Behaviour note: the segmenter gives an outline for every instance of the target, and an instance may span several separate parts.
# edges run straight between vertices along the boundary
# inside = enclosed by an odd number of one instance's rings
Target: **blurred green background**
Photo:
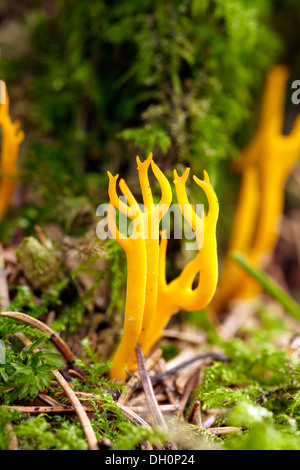
[[[122,328],[126,281],[126,259],[122,249],[113,239],[103,247],[96,238],[96,207],[107,201],[108,171],[121,174],[136,197],[140,196],[136,167],[136,154],[143,160],[152,150],[155,161],[172,182],[174,167],[180,174],[187,165],[199,178],[207,170],[220,202],[220,214],[217,231],[220,266],[224,258],[239,195],[240,175],[235,173],[232,163],[255,132],[259,119],[260,103],[266,71],[274,64],[287,64],[292,72],[287,88],[285,132],[289,131],[300,108],[291,103],[291,81],[300,79],[300,0],[95,0],[91,1],[51,0],[0,0],[0,79],[6,82],[10,98],[11,116],[21,121],[26,137],[20,152],[20,179],[11,208],[0,224],[1,243],[14,253],[17,246],[17,259],[24,273],[17,267],[7,274],[11,300],[10,309],[24,312],[41,319],[61,333],[77,357],[87,357],[90,365],[87,369],[91,390],[97,389],[108,366],[99,362],[109,358]],[[181,313],[181,321],[201,328],[208,337],[204,347],[221,344],[232,364],[217,362],[207,369],[198,395],[202,408],[220,409],[238,403],[228,422],[251,431],[227,439],[226,448],[299,449],[299,423],[300,419],[299,366],[292,368],[274,339],[286,332],[283,318],[263,298],[261,307],[255,312],[258,322],[249,323],[224,345],[204,312]],[[281,246],[274,257],[273,271],[299,301],[299,235],[281,238]],[[44,416],[21,421],[18,438],[34,435],[40,448],[59,448],[65,440],[52,437]],[[108,438],[125,437],[134,445],[137,431],[110,425],[107,409],[103,407],[103,414],[94,421]],[[179,240],[170,240],[168,247],[167,278],[176,277],[186,259]],[[296,208],[293,221],[299,228],[299,170],[286,191],[286,213]],[[21,381],[16,385],[12,374],[12,382],[7,382],[1,392],[2,401],[16,400]],[[189,197],[194,204],[203,202],[203,193],[189,178]],[[177,343],[162,343],[164,358],[171,358],[178,353]],[[13,419],[0,417],[0,447],[7,448],[4,425]],[[39,242],[41,233],[50,234],[55,243],[49,249]],[[19,327],[3,323],[2,336],[20,331]],[[68,440],[70,448],[84,446],[76,433]],[[247,402],[264,405],[271,412],[263,415]],[[8,348],[9,359],[19,364],[19,352]],[[298,330],[291,322],[292,339]],[[59,437],[57,416],[53,428]],[[93,351],[83,337],[92,339]],[[6,390],[13,390],[13,399]]]
[[[120,173],[129,179],[135,169],[135,154],[143,158],[153,151],[155,160],[165,172],[182,165],[191,166],[194,173],[202,175],[203,168],[208,171],[222,203],[219,233],[226,235],[230,227],[238,193],[238,180],[231,171],[230,163],[253,134],[258,120],[261,93],[266,70],[274,63],[287,63],[292,69],[291,80],[300,76],[299,43],[300,5],[298,0],[227,0],[106,1],[80,2],[66,0],[29,0],[13,2],[2,0],[0,6],[0,78],[6,81],[11,98],[12,115],[21,120],[27,138],[22,147],[21,167],[25,187],[34,190],[34,197],[30,193],[24,206],[22,223],[28,231],[38,219],[59,217],[59,209],[64,216],[72,210],[72,204],[90,203],[95,207],[107,198],[107,170]]]

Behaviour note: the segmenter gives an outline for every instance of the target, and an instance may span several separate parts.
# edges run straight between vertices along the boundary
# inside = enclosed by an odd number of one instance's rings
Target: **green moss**
[[[53,418],[43,414],[41,414],[36,417],[32,417],[23,421],[14,427],[14,431],[18,439],[18,442],[21,450],[87,450],[87,445],[86,440],[83,434],[82,428],[75,423],[71,423],[65,418],[57,416]]]
[[[43,291],[51,291],[56,284],[63,279],[62,268],[56,251],[51,246],[47,247],[43,246],[38,240],[33,237],[26,237],[18,247],[17,254],[20,264],[27,278],[34,288]]]

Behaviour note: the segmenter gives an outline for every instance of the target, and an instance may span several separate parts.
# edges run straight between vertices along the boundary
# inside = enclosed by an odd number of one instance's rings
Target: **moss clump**
[[[34,289],[42,291],[51,291],[57,283],[63,279],[63,274],[58,255],[50,243],[48,247],[43,246],[38,240],[31,236],[25,238],[19,246],[17,252],[17,257],[26,277]]]

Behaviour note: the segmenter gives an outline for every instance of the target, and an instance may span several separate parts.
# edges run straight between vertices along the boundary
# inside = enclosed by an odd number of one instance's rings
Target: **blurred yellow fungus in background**
[[[5,99],[5,103],[0,103],[0,124],[2,132],[0,167],[0,220],[1,220],[10,204],[13,194],[17,177],[17,164],[20,144],[24,139],[24,133],[20,128],[20,122],[18,121],[12,122],[9,113],[9,98],[6,90]]]
[[[237,170],[241,172],[241,186],[239,199],[224,267],[216,293],[210,307],[215,314],[221,314],[232,299],[245,299],[253,297],[260,293],[261,287],[259,283],[243,271],[230,257],[230,253],[234,251],[242,253],[256,266],[263,269],[267,267],[278,240],[284,205],[285,183],[300,155],[300,116],[297,117],[292,129],[288,135],[283,134],[284,115],[286,87],[290,71],[284,66],[275,66],[268,73],[263,96],[260,123],[257,131],[253,138],[241,154],[235,165]]]

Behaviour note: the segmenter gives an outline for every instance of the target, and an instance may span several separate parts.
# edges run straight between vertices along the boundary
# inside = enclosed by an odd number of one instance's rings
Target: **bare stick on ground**
[[[10,303],[8,286],[6,277],[5,272],[5,267],[2,244],[0,242],[0,306],[1,310],[6,310],[9,306]]]
[[[20,321],[28,325],[38,329],[43,332],[49,335],[50,340],[56,347],[65,359],[69,366],[73,365],[75,360],[75,356],[70,349],[62,339],[47,325],[39,320],[28,315],[20,312],[2,311],[1,316],[10,318],[16,320]]]
[[[141,379],[143,388],[149,408],[152,414],[155,424],[160,427],[167,431],[168,431],[168,428],[164,418],[157,402],[155,396],[152,385],[146,366],[145,358],[141,346],[137,343],[136,350],[137,358],[139,369]],[[168,440],[165,444],[168,450],[177,450],[175,444]]]

